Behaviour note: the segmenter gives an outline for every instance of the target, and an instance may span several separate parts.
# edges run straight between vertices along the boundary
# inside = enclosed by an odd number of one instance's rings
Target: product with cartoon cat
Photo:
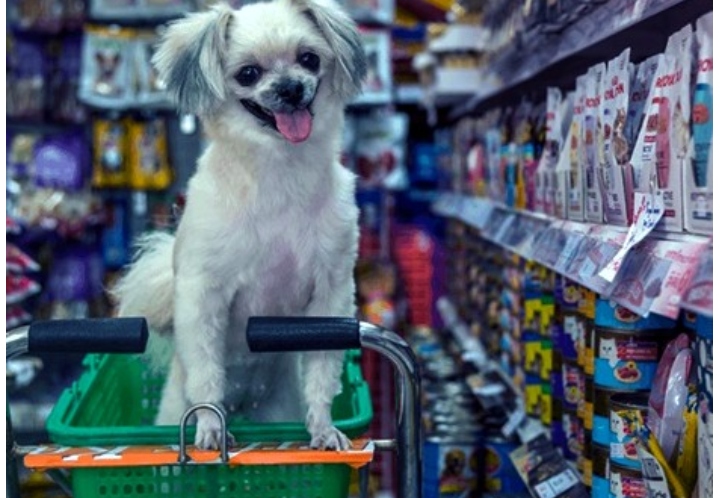
[[[649,392],[618,394],[612,395],[610,399],[610,460],[618,465],[639,470],[641,466],[637,449],[639,433],[644,426],[647,416]]]

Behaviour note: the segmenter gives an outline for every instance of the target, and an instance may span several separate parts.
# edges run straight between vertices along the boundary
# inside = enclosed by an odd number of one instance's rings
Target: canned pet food
[[[621,391],[599,387],[596,384],[594,388],[593,413],[592,438],[593,443],[609,447],[611,441],[610,420],[610,399],[613,395],[620,394],[638,394],[635,392]]]
[[[563,399],[564,407],[576,410],[580,397],[581,390],[579,385],[580,383],[581,372],[577,364],[577,363],[568,360],[563,362],[562,369]]]
[[[583,346],[584,355],[583,368],[586,375],[591,376],[594,374],[594,359],[595,355],[594,346],[594,325],[588,321],[583,329],[584,347]]]
[[[615,464],[611,462],[609,468],[609,497],[622,498],[628,497],[637,498],[645,498],[647,494],[644,479],[641,471],[632,469]]]
[[[583,338],[581,334],[582,328],[583,317],[575,312],[567,312],[563,312],[562,331],[561,350],[563,358],[572,360],[577,362],[580,347],[579,345]]]
[[[584,436],[583,457],[583,462],[584,466],[581,471],[581,474],[583,478],[583,483],[588,487],[592,487],[593,463],[593,455],[592,451],[593,447],[592,440],[592,431],[583,429]]]
[[[611,396],[610,401],[610,455],[611,463],[624,467],[637,470],[641,470],[641,464],[638,458],[637,443],[637,433],[642,427],[647,416],[648,408],[649,392],[628,394],[616,394]]]
[[[570,460],[576,460],[582,453],[582,445],[584,436],[582,424],[575,411],[568,409],[566,409],[562,416],[563,430],[567,444],[566,452],[564,456]]]
[[[622,390],[642,390],[651,388],[662,352],[671,337],[672,331],[664,330],[632,331],[606,328],[595,326],[595,340],[594,381],[596,386]]]
[[[593,425],[594,407],[594,381],[592,375],[585,375],[585,399],[583,417],[584,415],[583,425],[586,430],[592,430]]]
[[[620,330],[633,331],[661,330],[674,329],[676,325],[676,320],[668,318],[655,314],[651,314],[646,317],[642,317],[625,308],[606,299],[597,299],[595,307],[595,325],[600,327]]]
[[[485,459],[484,463],[485,471],[485,482],[484,491],[488,493],[499,493],[503,494],[524,493],[526,488],[522,480],[516,470],[510,458],[510,453],[518,447],[518,443],[501,437],[490,437],[485,439]]]
[[[695,346],[698,360],[697,365],[697,373],[698,377],[699,391],[702,396],[709,404],[710,412],[712,412],[713,388],[713,353],[712,349],[713,345],[712,334],[712,319],[701,315],[699,315],[696,320],[697,338],[695,342]]]
[[[466,496],[479,497],[481,493],[480,480],[479,476],[482,469],[483,446],[481,441],[474,436],[463,437],[432,436],[427,439],[424,445],[423,476],[423,496],[431,498]]]
[[[610,491],[609,472],[609,448],[601,445],[592,444],[592,467],[591,498],[607,498]]]

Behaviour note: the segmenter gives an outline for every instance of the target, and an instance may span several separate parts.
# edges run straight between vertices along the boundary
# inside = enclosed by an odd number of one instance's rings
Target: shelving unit
[[[439,197],[432,207],[438,215],[458,219],[479,230],[485,238],[529,260],[536,261],[602,295],[609,296],[618,303],[641,315],[651,312],[676,320],[683,306],[712,317],[712,282],[711,277],[712,259],[711,238],[697,235],[654,232],[627,254],[616,278],[610,282],[597,275],[610,261],[620,248],[628,233],[627,228],[613,226],[553,219],[538,213],[513,209],[486,199],[460,195],[446,194]],[[647,284],[658,278],[662,284],[659,294],[649,297],[647,288],[637,287],[638,283]]]

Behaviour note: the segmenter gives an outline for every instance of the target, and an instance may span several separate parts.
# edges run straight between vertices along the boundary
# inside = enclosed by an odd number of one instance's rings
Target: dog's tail
[[[128,270],[115,285],[111,292],[118,305],[118,316],[141,316],[146,318],[151,329],[160,334],[166,334],[172,331],[174,300],[173,250],[175,237],[165,233],[157,232],[142,236],[137,243],[138,252]]]

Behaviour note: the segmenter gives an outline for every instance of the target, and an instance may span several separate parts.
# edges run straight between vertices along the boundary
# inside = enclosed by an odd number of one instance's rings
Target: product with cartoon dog
[[[167,141],[165,121],[160,117],[135,118],[128,121],[129,135],[129,162],[130,184],[133,188],[143,190],[162,190],[167,188],[173,180],[167,150]]]
[[[93,131],[93,164],[92,185],[97,188],[108,188],[127,187],[129,182],[128,157],[128,134],[127,121],[116,114],[108,114],[107,116],[95,118],[92,125]]]
[[[86,26],[83,43],[81,81],[78,95],[83,102],[103,108],[122,109],[132,104],[134,87],[131,83],[132,78],[134,54],[132,42],[134,31],[127,28],[96,26]]]

